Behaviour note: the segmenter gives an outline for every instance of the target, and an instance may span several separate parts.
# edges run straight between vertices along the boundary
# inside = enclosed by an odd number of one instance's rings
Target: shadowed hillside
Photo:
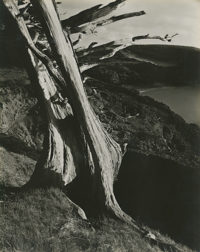
[[[200,75],[199,71],[200,63],[200,50],[196,48],[180,46],[166,45],[134,45],[120,51],[110,59],[105,60],[98,66],[87,71],[86,74],[92,77],[106,81],[110,81],[114,84],[123,85],[130,85],[139,88],[159,87],[164,85],[181,86],[200,84]],[[93,54],[89,54],[87,60],[90,62],[95,62],[97,55],[104,55],[103,48],[99,47],[98,51]]]

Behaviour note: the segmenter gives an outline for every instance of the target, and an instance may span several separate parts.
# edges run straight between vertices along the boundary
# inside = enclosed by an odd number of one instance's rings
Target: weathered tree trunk
[[[28,53],[32,64],[32,70],[37,80],[42,97],[42,101],[48,122],[48,131],[45,137],[45,147],[42,158],[43,162],[38,164],[33,176],[34,183],[41,183],[44,185],[48,184],[52,185],[63,186],[71,182],[77,175],[81,169],[85,168],[87,165],[86,155],[81,154],[87,151],[87,150],[81,130],[74,116],[70,105],[66,102],[61,102],[61,104],[55,102],[55,97],[61,96],[56,87],[55,80],[50,76],[51,70],[48,71],[46,67],[32,52],[32,50],[28,49]],[[34,44],[24,21],[19,12],[18,6],[14,0],[5,0],[4,3],[17,23],[19,29],[24,39],[26,45],[34,47]],[[83,210],[78,206],[72,202],[71,202],[78,214],[85,220],[86,216]]]
[[[43,173],[43,177],[45,177],[45,182],[49,184],[61,186],[66,185],[72,181],[80,171],[80,170],[85,168],[86,162],[86,158],[83,154],[86,150],[86,146],[84,146],[84,140],[82,135],[81,130],[74,116],[70,105],[66,102],[62,101],[59,104],[55,102],[51,99],[58,96],[58,92],[53,81],[44,65],[39,61],[36,60],[36,70],[38,74],[40,86],[43,91],[45,108],[47,116],[48,124],[48,131],[46,135],[45,143],[44,147],[44,157],[41,159],[46,162],[39,164],[39,173]],[[39,179],[39,176],[36,177]]]
[[[70,100],[74,114],[84,132],[85,138],[90,150],[94,166],[93,168],[94,174],[93,176],[94,180],[94,189],[96,193],[96,197],[98,198],[99,207],[102,211],[106,210],[113,214],[117,217],[133,224],[133,219],[124,213],[119,206],[114,195],[113,186],[114,178],[118,171],[120,164],[121,164],[122,154],[120,146],[109,136],[95,115],[89,103],[84,89],[82,80],[71,43],[70,38],[64,35],[60,22],[52,1],[39,0],[39,1],[33,3],[39,8],[37,10],[46,23],[46,34],[50,42],[53,41],[52,49],[56,56],[56,60],[64,78],[67,84],[66,89],[69,94]]]
[[[85,157],[89,158],[90,164],[94,164],[91,168],[91,173],[93,173],[93,183],[95,195],[99,208],[103,212],[108,211],[120,219],[124,220],[134,225],[134,221],[121,210],[115,198],[113,190],[113,183],[122,159],[122,154],[120,146],[109,136],[95,115],[89,103],[84,89],[82,80],[71,43],[70,39],[64,35],[53,1],[38,0],[32,2],[37,8],[41,20],[45,21],[44,29],[57,63],[61,71],[61,78],[46,58],[37,51],[31,38],[25,23],[19,11],[15,0],[4,0],[4,3],[16,21],[26,43],[30,49],[28,51],[32,61],[33,66],[33,70],[37,72],[38,82],[41,88],[49,125],[45,151],[44,161],[42,169],[42,179],[54,183],[66,185],[73,180],[77,173],[77,170],[85,168]],[[71,106],[67,102],[61,105],[52,100],[55,96],[62,97],[57,88],[60,83],[60,79],[64,87],[64,92],[69,99]],[[89,156],[87,151],[89,149]]]
[[[59,93],[56,87],[55,80],[51,76],[45,65],[34,55],[30,49],[27,50],[32,63],[32,71],[36,73],[38,82],[43,98],[43,104],[44,104],[49,126],[48,127],[48,132],[46,136],[46,144],[47,153],[46,161],[42,168],[58,175],[54,177],[60,178],[59,179],[60,184],[66,185],[73,180],[78,169],[79,170],[83,167],[85,160],[81,154],[84,150],[80,127],[75,120],[71,107],[68,102],[66,102]],[[19,28],[28,47],[34,47],[34,44],[24,21],[20,14],[17,6],[14,0],[6,0],[4,2],[15,20],[16,20]],[[55,101],[57,97],[63,99],[60,103]]]

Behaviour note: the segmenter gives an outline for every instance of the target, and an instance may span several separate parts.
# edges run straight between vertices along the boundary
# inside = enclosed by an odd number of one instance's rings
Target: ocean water
[[[199,125],[200,127],[200,86],[190,87],[186,86],[188,87],[170,87],[154,88],[146,90],[140,91],[142,96],[143,95],[149,96],[160,102],[164,103],[169,106],[171,110],[180,115],[186,122],[191,123],[195,123]]]

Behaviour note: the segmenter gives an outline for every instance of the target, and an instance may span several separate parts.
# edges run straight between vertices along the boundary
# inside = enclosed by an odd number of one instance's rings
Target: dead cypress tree
[[[81,36],[93,32],[99,27],[127,18],[145,15],[144,11],[136,12],[104,18],[119,6],[124,0],[117,0],[105,6],[99,5],[81,12],[65,20],[60,21],[56,4],[53,0],[35,0],[31,1],[3,0],[6,7],[16,24],[23,39],[24,47],[28,54],[31,62],[31,70],[35,73],[37,85],[40,89],[43,105],[47,116],[48,124],[48,131],[45,137],[45,142],[42,160],[38,165],[35,173],[36,178],[42,183],[47,183],[59,186],[65,186],[71,182],[79,174],[80,170],[89,171],[93,186],[94,197],[101,213],[108,213],[130,224],[139,229],[134,220],[121,209],[115,197],[113,190],[113,184],[116,177],[122,160],[123,154],[121,148],[106,131],[91,107],[86,94],[81,73],[87,69],[100,64],[105,59],[111,57],[119,50],[133,44],[136,40],[145,39],[158,39],[164,41],[171,41],[171,38],[176,35],[163,37],[146,35],[134,37],[130,40],[115,41],[99,46],[93,43],[87,48],[75,48],[80,41]],[[87,61],[87,56],[95,52],[101,52],[94,62]],[[72,202],[82,218],[86,218],[84,211],[78,206]],[[78,40],[71,42],[70,35],[74,33],[79,34]],[[77,55],[81,62],[78,66]]]

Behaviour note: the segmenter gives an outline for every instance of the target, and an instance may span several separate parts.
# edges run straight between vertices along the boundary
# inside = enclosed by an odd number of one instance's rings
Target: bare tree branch
[[[177,33],[173,35],[171,35],[171,36],[167,34],[163,37],[159,36],[150,36],[149,34],[140,36],[133,37],[132,40],[134,42],[138,40],[149,39],[160,40],[164,42],[171,42],[173,37],[177,36],[179,34]]]
[[[166,42],[171,42],[174,37],[178,35],[177,33],[171,36],[167,34],[164,37],[160,36],[150,36],[149,34],[138,36],[133,37],[130,39],[126,39],[115,41],[110,42],[102,45],[93,47],[89,47],[86,49],[77,51],[77,55],[79,59],[80,64],[80,68],[82,72],[101,64],[103,60],[105,60],[111,58],[118,52],[121,50],[133,45],[136,41],[148,39],[159,40]]]
[[[78,39],[73,42],[73,46],[75,46],[81,41],[82,37],[81,33],[80,35],[79,33]]]
[[[102,6],[102,4],[97,5],[91,8],[85,10],[67,19],[63,20],[62,19],[62,23],[63,27],[77,27],[86,23],[91,22],[97,19],[107,15],[111,13],[113,11],[118,8],[118,6],[126,0],[115,0],[115,1],[108,4],[104,6]]]
[[[65,86],[65,82],[63,78],[59,72],[55,67],[54,63],[53,62],[47,55],[43,53],[35,46],[34,42],[30,36],[28,36],[29,33],[22,16],[21,15],[17,7],[18,6],[13,5],[13,10],[12,14],[15,19],[17,19],[18,23],[20,24],[19,27],[20,30],[24,40],[28,47],[38,58],[46,67],[49,73],[54,79],[60,86],[61,87]],[[33,40],[38,39],[38,35],[37,34],[35,39]]]
[[[65,82],[63,78],[59,72],[56,68],[53,62],[47,55],[43,53],[35,47],[32,43],[28,43],[28,46],[31,50],[45,66],[47,69],[49,73],[59,85],[61,87],[65,87]]]
[[[70,32],[73,33],[77,33],[79,32],[85,34],[90,34],[95,32],[96,28],[111,24],[112,23],[125,19],[129,18],[134,17],[140,16],[146,14],[144,11],[140,11],[138,12],[133,12],[120,15],[117,16],[113,16],[107,19],[95,21],[95,22],[90,23],[80,26],[70,28]]]
[[[85,72],[85,71],[95,67],[96,66],[100,65],[100,61],[99,63],[89,64],[84,64],[80,66],[80,69],[81,73]]]
[[[114,16],[106,20],[101,21],[97,23],[97,26],[101,26],[103,25],[112,23],[120,20],[129,18],[139,16],[146,14],[144,11],[141,11],[137,12],[132,12],[116,16]]]
[[[93,48],[94,46],[98,44],[98,42],[92,42],[88,47],[89,50]]]

